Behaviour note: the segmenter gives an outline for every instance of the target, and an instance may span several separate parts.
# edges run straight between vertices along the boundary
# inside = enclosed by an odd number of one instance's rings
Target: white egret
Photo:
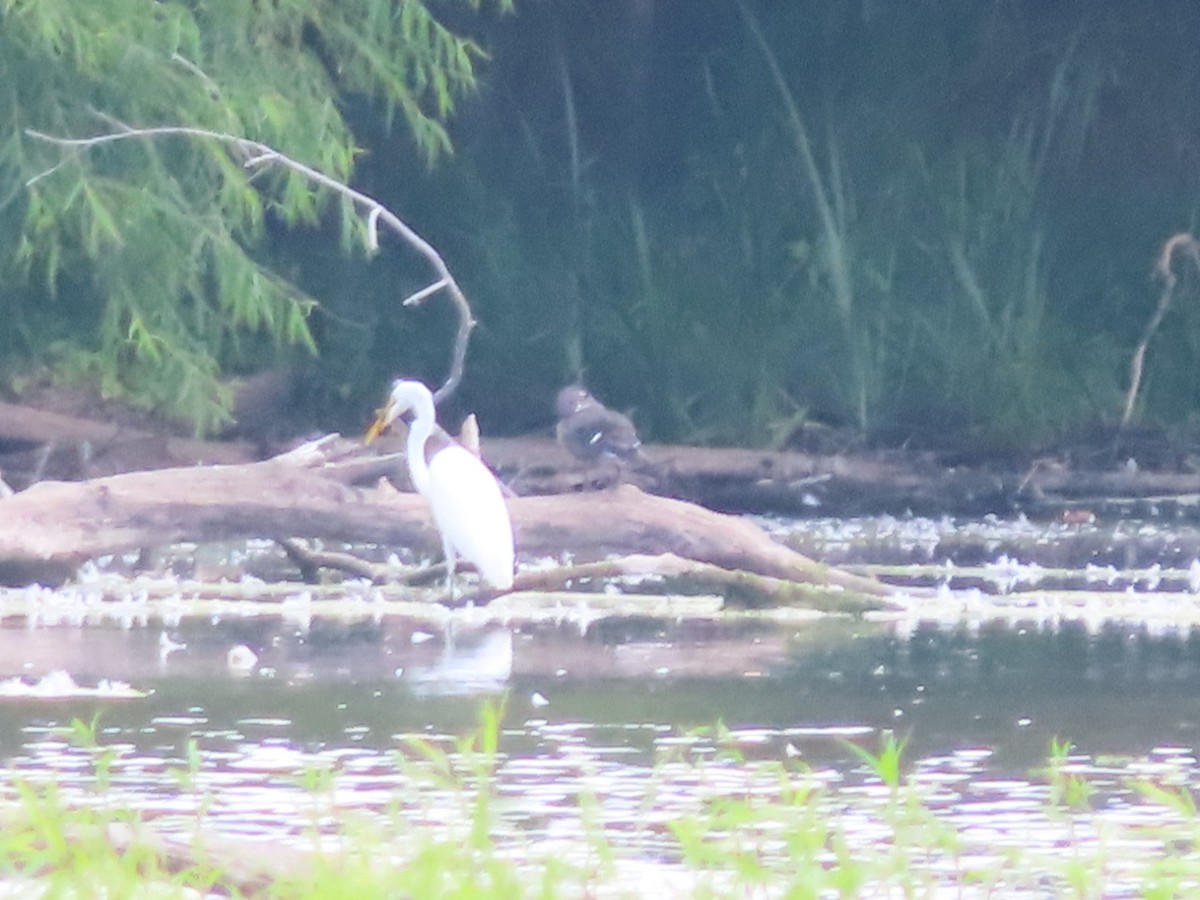
[[[498,481],[488,468],[474,455],[436,427],[435,411],[431,391],[421,382],[400,379],[394,382],[386,406],[382,409],[366,434],[365,442],[369,443],[397,418],[412,412],[406,446],[407,465],[414,487],[429,502],[435,523],[441,535],[447,566],[447,588],[453,594],[457,555],[473,564],[485,582],[500,590],[512,589],[514,573],[514,541],[511,523]]]

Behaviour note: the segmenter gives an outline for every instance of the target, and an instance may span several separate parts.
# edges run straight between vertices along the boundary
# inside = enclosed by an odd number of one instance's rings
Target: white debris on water
[[[252,649],[242,643],[229,648],[226,657],[226,664],[230,671],[235,673],[252,671],[258,663],[259,657]]]
[[[172,639],[166,630],[160,632],[159,643],[159,659],[165,661],[173,653],[186,648],[187,646],[186,642],[178,642]]]
[[[1116,581],[1119,576],[1118,570],[1113,565],[1099,566],[1089,563],[1084,568],[1086,579],[1090,582],[1099,584],[1103,583],[1110,586]]]
[[[988,579],[1000,594],[1009,594],[1021,585],[1036,585],[1044,578],[1044,568],[1036,563],[1024,563],[1005,554],[992,563],[984,564],[983,569],[988,575]]]
[[[1055,621],[1149,621],[1200,626],[1200,528],[1183,522],[1108,521],[1032,522],[1025,517],[961,520],[950,517],[882,516],[868,518],[793,520],[753,516],[753,520],[780,541],[820,561],[891,582],[902,592],[886,598],[893,609],[881,617],[906,621],[977,622],[993,619]],[[32,628],[113,625],[132,630],[159,622],[175,630],[185,616],[210,616],[215,624],[231,617],[278,617],[306,632],[315,616],[361,617],[408,616],[439,632],[451,622],[484,623],[572,622],[585,631],[598,619],[639,613],[676,619],[747,616],[784,622],[809,611],[798,609],[728,611],[718,596],[699,608],[676,597],[649,599],[658,578],[633,574],[594,585],[600,593],[524,592],[481,605],[454,610],[433,602],[437,593],[352,579],[335,585],[308,586],[261,576],[262,569],[229,570],[224,580],[181,577],[160,563],[154,572],[131,573],[129,554],[85,564],[74,582],[53,590],[40,587],[0,590],[0,608]],[[278,553],[268,541],[239,551],[241,561]],[[558,565],[559,559],[521,560],[526,571]],[[183,545],[173,549],[175,563],[206,548]],[[649,592],[645,598],[630,595],[639,589]]]
[[[1157,591],[1162,581],[1162,564],[1155,562],[1147,571],[1141,580],[1141,589],[1147,592]]]
[[[21,677],[0,680],[0,699],[39,699],[56,700],[76,698],[137,699],[148,696],[147,692],[137,690],[124,682],[101,678],[94,687],[80,686],[66,670],[55,670],[30,683]]]

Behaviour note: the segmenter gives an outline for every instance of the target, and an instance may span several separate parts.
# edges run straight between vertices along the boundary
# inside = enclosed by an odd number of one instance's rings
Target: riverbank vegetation
[[[1066,11],[1039,3],[901,6],[721,1],[698,12],[687,2],[516,4],[515,16],[440,4],[431,16],[360,28],[383,4],[364,1],[337,15],[314,1],[296,21],[235,22],[260,40],[224,42],[230,23],[189,19],[171,2],[136,34],[71,27],[69,9],[56,24],[12,3],[3,12],[9,61],[14,109],[0,161],[9,187],[0,207],[10,255],[1,272],[15,327],[3,348],[13,384],[48,365],[60,378],[75,373],[212,430],[228,404],[216,376],[283,364],[296,421],[356,429],[394,371],[439,381],[444,373],[450,313],[401,310],[397,301],[428,274],[394,246],[370,261],[346,250],[360,226],[283,178],[250,184],[207,146],[115,148],[85,162],[30,148],[24,127],[83,137],[114,126],[95,110],[132,125],[198,124],[263,140],[352,182],[402,213],[445,254],[480,320],[457,410],[476,409],[489,433],[520,433],[548,424],[554,390],[581,373],[610,405],[632,410],[645,439],[768,446],[795,440],[805,422],[844,426],[882,443],[947,439],[1023,449],[1122,417],[1133,355],[1161,292],[1151,273],[1169,237],[1193,230],[1200,189],[1197,9],[1104,2]],[[1133,419],[1190,428],[1196,410],[1195,261],[1175,259],[1179,297],[1147,350]],[[152,102],[124,95],[130,81],[169,84]],[[367,36],[362,44],[337,39],[348,30]]]
[[[854,426],[881,437],[984,433],[993,441],[1029,442],[1119,415],[1130,354],[1159,294],[1150,274],[1163,242],[1194,221],[1199,169],[1178,138],[1197,131],[1187,97],[1200,72],[1137,62],[1174,59],[1200,24],[1193,14],[1159,9],[1142,20],[1113,3],[1071,15],[1030,4],[966,8],[851,8],[838,4],[716,4],[686,30],[651,22],[635,66],[603,53],[566,14],[542,27],[563,48],[560,68],[542,67],[541,94],[503,82],[541,142],[507,145],[543,177],[521,177],[522,166],[488,169],[514,201],[503,231],[480,234],[497,257],[489,297],[504,272],[539,272],[541,284],[508,292],[509,303],[535,304],[581,345],[583,362],[608,395],[637,408],[645,425],[662,438],[761,443],[779,439],[804,419]],[[1191,313],[1176,310],[1178,331],[1154,346],[1149,377],[1143,410],[1176,422],[1189,416],[1195,391],[1182,367]],[[640,129],[612,134],[604,125],[620,121],[614,100],[651,84],[640,105],[621,107]],[[533,239],[545,220],[559,224],[556,241]],[[498,51],[495,79],[507,76],[505,51]]]

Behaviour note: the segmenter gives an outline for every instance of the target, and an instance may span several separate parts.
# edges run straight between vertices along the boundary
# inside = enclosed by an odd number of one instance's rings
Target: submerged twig
[[[377,200],[263,143],[227,133],[186,126],[160,126],[145,128],[134,128],[104,116],[118,131],[86,138],[64,138],[29,129],[25,132],[33,138],[64,147],[86,149],[123,140],[179,136],[216,141],[227,146],[243,167],[249,170],[272,165],[280,165],[301,175],[313,183],[347,198],[367,216],[368,244],[375,250],[378,245],[377,227],[380,219],[426,259],[437,275],[434,282],[404,300],[404,305],[415,305],[443,288],[455,306],[458,319],[458,327],[448,376],[434,394],[434,403],[439,403],[456,389],[462,378],[469,335],[475,323],[468,301],[440,254],[410,226]],[[31,185],[55,172],[62,163],[29,179],[25,185]]]
[[[310,585],[321,584],[320,573],[322,569],[362,579],[378,587],[391,584],[415,588],[424,588],[445,579],[448,565],[443,561],[411,568],[401,572],[392,563],[376,563],[350,553],[318,549],[301,540],[284,538],[277,541],[287,557],[297,568],[303,581]],[[497,592],[484,586],[467,590],[456,600],[448,595],[431,594],[429,600],[458,605],[465,603],[485,602],[497,596]],[[462,569],[474,569],[469,565],[463,565]]]
[[[348,574],[374,581],[379,579],[381,566],[348,553],[317,549],[298,539],[285,538],[277,541],[288,558],[298,569],[303,580],[309,584],[319,583],[319,569],[324,568],[334,569]]]

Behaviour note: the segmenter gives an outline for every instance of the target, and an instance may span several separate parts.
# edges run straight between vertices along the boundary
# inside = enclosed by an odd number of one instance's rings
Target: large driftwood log
[[[354,446],[330,437],[267,461],[238,465],[190,467],[123,474],[81,482],[45,482],[0,501],[0,582],[15,584],[66,579],[84,561],[103,555],[182,541],[217,541],[251,537],[310,538],[434,549],[439,544],[424,500],[384,485],[355,486],[396,465],[395,458],[357,457]],[[614,491],[512,499],[510,506],[521,552],[527,557],[570,552],[576,560],[595,560],[610,554],[667,553],[724,569],[744,571],[775,579],[849,589],[867,595],[885,591],[878,583],[824,567],[777,543],[750,522],[683,502],[648,495],[630,485]]]
[[[353,487],[351,482],[368,474],[379,460],[340,465],[329,461],[330,440],[324,440],[263,462],[229,465],[195,466],[134,472],[76,482],[41,482],[0,502],[0,582],[57,581],[69,576],[83,562],[103,555],[184,541],[208,542],[257,536],[271,538],[304,537],[424,545],[428,516],[419,497]]]

